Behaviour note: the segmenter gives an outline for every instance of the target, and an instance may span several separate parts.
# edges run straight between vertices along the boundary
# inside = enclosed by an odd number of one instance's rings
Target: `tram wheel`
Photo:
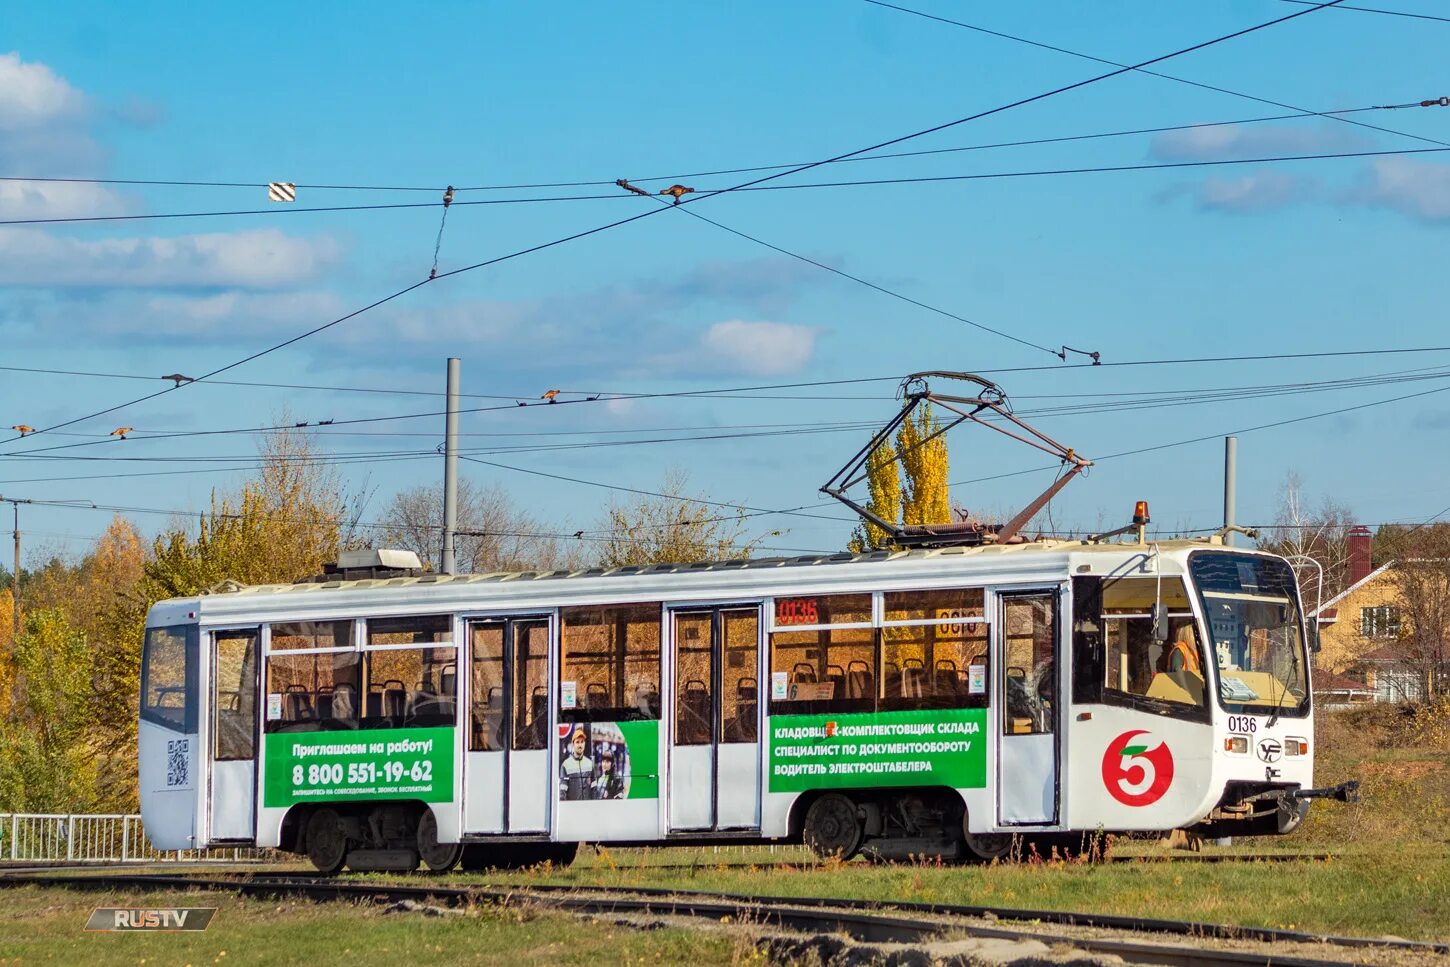
[[[342,869],[346,858],[348,842],[340,817],[334,809],[324,808],[312,813],[306,828],[306,842],[308,858],[321,874],[334,875]]]
[[[446,872],[457,866],[462,857],[464,848],[462,844],[449,844],[439,843],[436,817],[431,810],[425,810],[419,820],[417,831],[417,851],[423,863],[429,870],[437,872]]]
[[[832,793],[822,796],[813,803],[806,814],[803,831],[803,838],[806,845],[822,858],[850,859],[859,850],[863,837],[863,829],[855,803],[844,795]]]
[[[1007,858],[1012,850],[1015,838],[1013,834],[974,834],[963,829],[963,858],[969,862],[990,862]]]

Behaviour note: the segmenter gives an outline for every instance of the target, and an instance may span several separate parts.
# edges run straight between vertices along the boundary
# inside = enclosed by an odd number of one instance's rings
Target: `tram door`
[[[259,634],[257,629],[215,631],[211,636],[209,773],[207,785],[209,826],[207,837],[210,843],[253,841],[256,797],[256,759]]]
[[[1057,735],[1059,729],[1057,692],[1059,633],[1056,617],[1058,596],[1055,591],[999,594],[1000,619],[997,623],[999,655],[998,708],[1001,735],[998,758],[998,793],[999,819],[1002,824],[1051,824],[1056,821],[1058,806]]]
[[[760,620],[758,607],[674,611],[672,617],[674,686],[669,759],[669,823],[671,830],[759,829],[760,740],[760,702],[758,674]]]
[[[478,620],[469,624],[470,709],[468,749],[465,766],[464,833],[544,832],[548,827],[550,800],[548,666],[550,623],[546,616]]]

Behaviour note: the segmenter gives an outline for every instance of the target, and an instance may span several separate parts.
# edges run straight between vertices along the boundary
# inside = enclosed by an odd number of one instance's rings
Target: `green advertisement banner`
[[[962,789],[986,786],[986,709],[950,709],[862,713],[771,716],[769,723],[769,792],[796,792],[818,788],[852,788],[882,786],[939,785]]]
[[[609,722],[560,722],[559,797],[561,801],[620,799],[655,799],[659,797],[659,722],[655,720]]]
[[[455,734],[453,727],[434,727],[265,734],[264,807],[284,807],[303,802],[407,798],[440,803],[453,799]]]

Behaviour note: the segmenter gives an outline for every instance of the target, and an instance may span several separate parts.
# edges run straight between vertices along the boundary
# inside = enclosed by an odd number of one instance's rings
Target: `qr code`
[[[186,787],[189,783],[188,775],[189,745],[189,740],[167,740],[167,787]]]

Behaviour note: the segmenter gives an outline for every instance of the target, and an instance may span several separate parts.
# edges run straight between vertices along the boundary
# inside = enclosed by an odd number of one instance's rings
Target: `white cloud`
[[[779,375],[798,371],[808,363],[813,353],[818,330],[814,327],[780,322],[732,320],[711,325],[700,339],[701,349],[714,357],[715,367],[745,374],[764,376]]]
[[[53,218],[123,214],[132,211],[132,207],[119,195],[99,185],[79,183],[32,182],[0,182],[0,219]]]
[[[12,131],[49,124],[59,120],[71,120],[81,117],[87,110],[87,99],[44,63],[22,61],[18,52],[0,54],[0,130]]]
[[[1278,209],[1307,200],[1315,193],[1316,187],[1312,181],[1295,175],[1272,171],[1260,171],[1232,179],[1210,178],[1192,188],[1197,205],[1200,209],[1244,213],[1254,213]]]
[[[0,228],[0,283],[13,286],[136,287],[208,287],[273,288],[309,281],[340,256],[340,246],[329,237],[297,238],[272,229],[153,238],[85,240],[61,237],[26,229]]]
[[[1319,126],[1265,125],[1224,125],[1161,133],[1154,137],[1149,148],[1150,157],[1164,161],[1221,160],[1362,151],[1370,142],[1344,125],[1326,122]]]
[[[129,347],[154,343],[227,345],[306,330],[341,315],[345,310],[337,296],[323,291],[281,292],[250,292],[228,291],[204,295],[156,293],[143,290],[107,290],[77,293],[40,290],[0,306],[0,338],[11,344],[54,343],[57,332],[73,339],[84,337],[90,345],[122,344]]]
[[[1401,157],[1377,158],[1369,164],[1361,179],[1361,185],[1344,193],[1341,201],[1390,209],[1429,223],[1450,221],[1450,165],[1423,162]]]

